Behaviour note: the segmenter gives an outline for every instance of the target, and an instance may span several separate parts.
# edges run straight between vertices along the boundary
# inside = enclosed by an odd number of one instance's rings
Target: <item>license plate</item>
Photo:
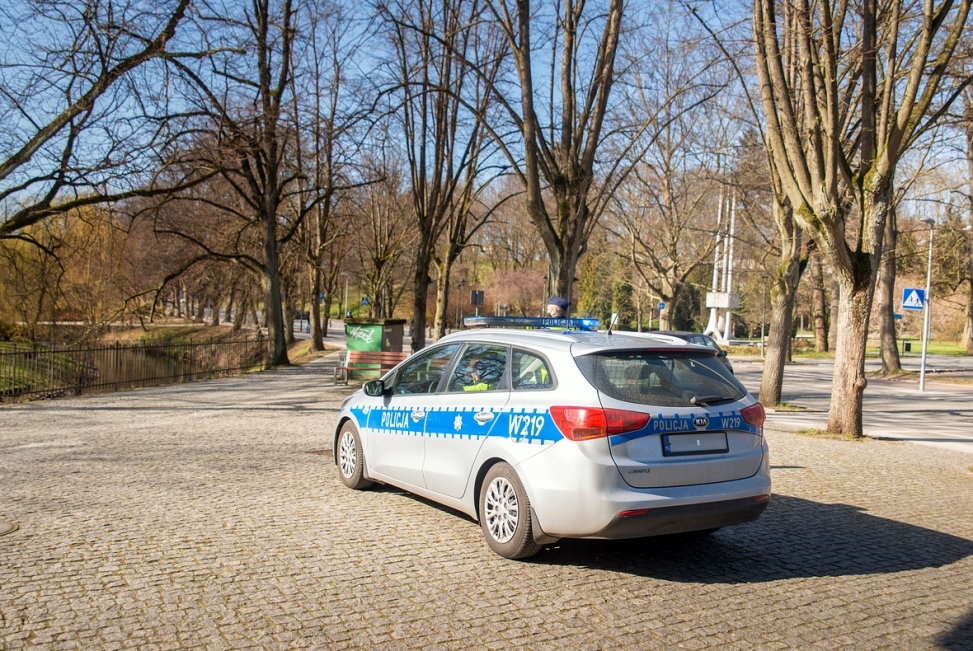
[[[681,456],[707,454],[728,453],[728,447],[726,432],[700,432],[702,433],[662,435],[663,456]]]

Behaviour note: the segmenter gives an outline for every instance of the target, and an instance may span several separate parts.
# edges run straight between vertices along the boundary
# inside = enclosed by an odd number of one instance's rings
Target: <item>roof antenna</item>
[[[618,313],[612,313],[611,316],[609,326],[606,332],[610,336],[612,332],[613,327],[617,324],[618,318]]]

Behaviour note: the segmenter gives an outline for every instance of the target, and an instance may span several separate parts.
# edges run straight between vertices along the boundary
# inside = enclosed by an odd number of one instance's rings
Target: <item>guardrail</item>
[[[211,341],[174,344],[122,344],[94,347],[8,343],[0,344],[0,401],[14,401],[53,398],[68,395],[117,391],[135,387],[194,381],[239,373],[264,367],[267,340],[245,338],[232,341]]]

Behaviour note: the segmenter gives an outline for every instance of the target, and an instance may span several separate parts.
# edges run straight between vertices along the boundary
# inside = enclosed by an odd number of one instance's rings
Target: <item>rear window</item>
[[[579,368],[595,388],[613,398],[628,402],[646,405],[670,407],[713,406],[736,401],[746,396],[746,390],[713,354],[693,352],[666,352],[639,350],[613,351],[582,356],[576,359]]]

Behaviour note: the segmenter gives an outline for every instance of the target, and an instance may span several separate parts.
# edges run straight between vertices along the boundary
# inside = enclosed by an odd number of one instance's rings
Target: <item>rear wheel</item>
[[[338,438],[338,463],[340,477],[345,485],[354,489],[366,489],[374,483],[364,477],[364,456],[359,435],[356,428],[352,422],[348,421],[343,425]]]
[[[526,492],[512,467],[505,463],[498,463],[489,470],[484,480],[479,499],[480,522],[488,545],[498,554],[508,559],[522,559],[535,555],[542,548],[533,539],[530,505]]]

